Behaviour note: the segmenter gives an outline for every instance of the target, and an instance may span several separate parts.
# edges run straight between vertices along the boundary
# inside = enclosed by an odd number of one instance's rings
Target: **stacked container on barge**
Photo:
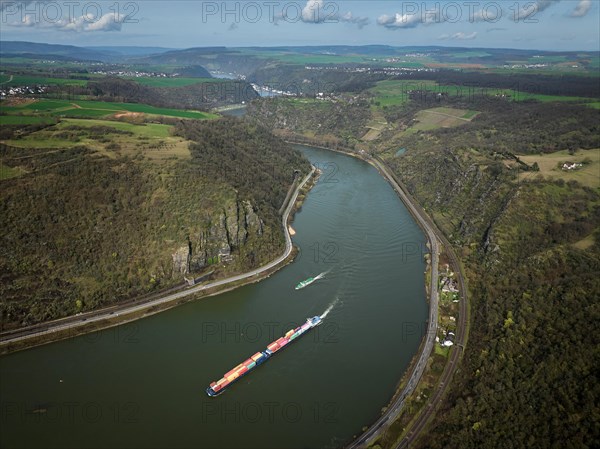
[[[314,327],[318,326],[323,321],[319,315],[308,319],[303,325],[289,331],[282,337],[273,342],[268,345],[266,350],[258,352],[223,375],[220,381],[212,382],[205,392],[210,396],[216,396],[222,393],[227,387],[250,371],[263,363],[278,351]]]

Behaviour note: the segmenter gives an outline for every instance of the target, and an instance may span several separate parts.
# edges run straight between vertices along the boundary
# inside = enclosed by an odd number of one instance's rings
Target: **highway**
[[[300,191],[315,172],[316,168],[314,166],[311,171],[297,187],[288,204],[282,217],[282,221],[285,238],[285,250],[283,254],[271,262],[252,271],[209,283],[195,286],[175,293],[168,294],[140,304],[136,304],[120,309],[113,307],[76,316],[61,319],[12,331],[4,332],[0,337],[0,347],[32,338],[89,325],[93,323],[108,319],[113,319],[118,316],[122,321],[127,321],[126,315],[149,309],[155,306],[173,302],[185,297],[196,294],[205,290],[248,279],[272,269],[286,260],[292,252],[292,240],[287,226],[289,217]]]

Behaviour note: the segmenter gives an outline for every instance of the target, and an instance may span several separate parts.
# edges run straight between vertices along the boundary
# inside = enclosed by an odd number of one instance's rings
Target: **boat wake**
[[[326,275],[327,274],[331,271],[331,269],[325,272],[323,272],[316,276],[314,279],[315,280],[323,279]]]
[[[309,285],[316,281],[324,278],[331,270],[332,269],[329,270],[321,273],[313,278],[314,277],[312,277],[300,282],[295,288],[297,290],[304,288]]]
[[[320,317],[322,318],[320,319],[324,319],[335,306],[338,302],[339,301],[339,297],[336,297],[334,301],[332,301],[328,307]]]

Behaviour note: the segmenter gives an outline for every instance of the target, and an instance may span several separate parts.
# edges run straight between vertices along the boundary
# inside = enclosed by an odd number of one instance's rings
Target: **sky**
[[[357,1],[298,0],[294,1],[188,1],[158,0],[124,1],[118,0],[102,1],[68,0],[20,1],[0,0],[1,23],[0,41],[15,40],[85,46],[156,46],[174,48],[214,46],[344,45],[380,44],[393,46],[434,45],[476,48],[508,48],[550,50],[600,50],[600,0],[398,1]]]

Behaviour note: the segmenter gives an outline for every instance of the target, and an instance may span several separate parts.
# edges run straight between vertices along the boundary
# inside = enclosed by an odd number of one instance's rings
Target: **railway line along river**
[[[426,266],[420,249],[425,247],[425,236],[389,184],[367,163],[345,155],[308,147],[297,146],[323,173],[293,220],[294,243],[301,250],[296,260],[264,281],[216,296],[192,302],[135,322],[5,356],[0,359],[1,447],[80,448],[134,447],[145,448],[333,448],[343,446],[377,418],[418,349],[428,317],[424,273]],[[208,397],[204,391],[210,383],[308,318],[326,312],[323,323],[238,381],[217,397]],[[297,291],[297,283],[324,272],[325,276]]]

